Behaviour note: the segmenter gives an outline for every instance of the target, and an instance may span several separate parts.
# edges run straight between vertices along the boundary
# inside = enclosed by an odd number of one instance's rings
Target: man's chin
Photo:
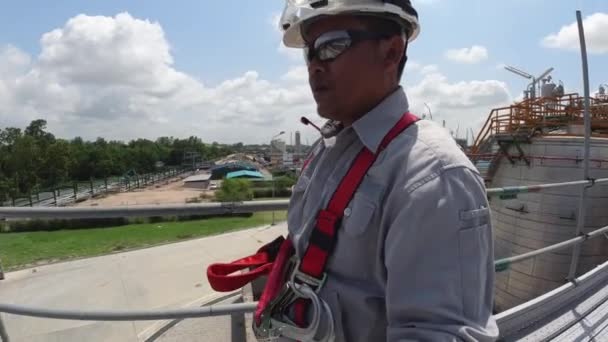
[[[335,109],[329,108],[318,103],[317,108],[317,112],[319,116],[325,119],[337,120],[335,116]]]

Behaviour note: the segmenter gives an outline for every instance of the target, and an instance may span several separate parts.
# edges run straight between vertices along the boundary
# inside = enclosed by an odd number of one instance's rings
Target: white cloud
[[[182,136],[199,135],[206,141],[260,141],[260,137],[271,136],[276,129],[293,130],[301,128],[298,119],[300,115],[312,113],[315,109],[307,84],[302,81],[302,70],[297,68],[287,72],[282,81],[272,82],[263,79],[253,70],[239,77],[225,81],[216,86],[209,86],[174,67],[171,49],[160,24],[135,18],[125,12],[113,17],[79,15],[69,20],[65,25],[42,36],[40,56],[32,59],[25,53],[14,47],[0,48],[0,126],[24,126],[35,118],[47,119],[51,130],[59,136],[68,137],[79,135],[89,139],[99,136],[116,139],[139,137],[153,138],[164,135]]]
[[[18,74],[22,72],[29,66],[31,61],[29,56],[25,53],[12,45],[8,45],[4,47],[0,47],[0,76],[6,76]]]
[[[413,73],[418,73],[422,75],[439,72],[438,71],[439,69],[437,65],[433,64],[422,64],[416,61],[408,61],[405,66],[404,75],[408,76],[412,74]]]
[[[412,72],[415,72],[420,70],[422,66],[419,62],[411,60],[408,60],[405,66],[404,73],[404,74],[408,74]]]
[[[478,45],[475,45],[470,48],[452,49],[445,51],[445,57],[450,60],[458,63],[475,64],[487,59],[488,57],[488,52],[486,48]]]
[[[420,69],[420,73],[423,75],[434,74],[432,73],[437,73],[439,70],[438,66],[434,64],[429,64],[431,65],[426,65],[421,67]]]
[[[303,64],[304,62],[304,58],[302,50],[303,49],[286,47],[283,43],[280,43],[280,44],[277,49],[278,49],[279,53],[289,58],[290,61],[295,62],[298,64]]]
[[[297,66],[289,70],[286,74],[282,76],[282,79],[286,81],[299,82],[308,82],[308,70],[306,66]]]
[[[279,22],[281,17],[281,13],[274,13],[270,18],[269,22],[272,26],[276,34],[277,39],[279,42],[277,49],[279,53],[289,58],[290,61],[295,62],[299,62],[301,65],[304,61],[303,57],[302,50],[297,48],[289,48],[285,46],[282,42],[282,32],[279,26]]]
[[[279,26],[279,22],[281,18],[281,14],[280,12],[276,12],[272,14],[270,18],[269,23],[274,29],[277,34],[281,36],[282,32]]]
[[[425,75],[419,83],[406,88],[413,112],[421,115],[428,112],[424,103],[428,104],[432,111],[433,118],[438,122],[446,119],[446,125],[454,130],[459,124],[462,130],[467,126],[477,130],[485,120],[492,108],[503,106],[511,103],[511,96],[505,83],[494,80],[483,80],[463,81],[451,83],[446,76],[437,71]]]
[[[586,17],[583,21],[587,50],[591,53],[601,54],[608,53],[608,13],[602,13],[598,12]],[[579,50],[580,48],[577,23],[575,22],[561,28],[558,33],[552,33],[545,37],[541,42],[542,46],[549,48],[554,48],[570,50]]]
[[[304,141],[314,139],[316,131],[303,127],[299,122],[299,116],[306,115],[319,124],[322,120],[315,115],[315,106],[307,81],[307,69],[301,65],[295,65],[276,81],[266,80],[253,70],[215,85],[209,85],[175,68],[170,46],[160,24],[135,18],[126,13],[111,17],[77,15],[62,27],[45,34],[41,40],[41,54],[33,58],[12,45],[0,49],[0,127],[11,126],[25,127],[32,119],[43,118],[47,120],[51,131],[61,137],[82,136],[88,140],[100,136],[110,139],[153,138],[164,136],[182,137],[196,135],[206,141],[235,142],[265,142],[279,130],[292,131],[301,130]],[[425,65],[408,61],[408,69],[418,71],[423,80],[407,88],[413,111],[423,114],[425,101],[432,107],[434,116],[445,119],[450,123],[484,120],[491,107],[510,101],[505,84],[497,81],[450,82],[439,71],[436,65]]]

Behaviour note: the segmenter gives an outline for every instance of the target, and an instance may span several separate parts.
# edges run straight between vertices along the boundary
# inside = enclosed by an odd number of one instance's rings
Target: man
[[[382,140],[409,109],[405,92],[399,85],[405,63],[407,45],[416,38],[419,28],[417,14],[408,0],[318,0],[314,1],[288,0],[281,22],[284,33],[283,42],[287,47],[303,48],[308,67],[309,81],[319,115],[329,120],[322,131],[323,137],[316,145],[293,191],[288,214],[289,235],[298,259],[304,258],[320,210],[326,207],[360,151],[365,148],[377,155],[343,213],[325,270],[326,278],[318,290],[318,296],[329,308],[337,341],[494,341],[499,332],[492,316],[494,272],[492,232],[484,183],[478,172],[448,133],[433,122],[417,121],[395,137],[383,150],[378,149]]]
[[[495,341],[498,337],[498,329],[492,315],[494,273],[492,232],[488,205],[482,178],[448,132],[434,123],[418,119],[408,112],[408,100],[399,84],[406,60],[407,45],[417,37],[419,30],[418,15],[408,0],[288,0],[281,21],[285,46],[303,49],[308,68],[309,80],[319,115],[329,120],[321,130],[322,138],[314,146],[293,189],[288,212],[289,237],[281,237],[260,249],[256,254],[230,263],[209,265],[207,273],[213,288],[219,291],[232,291],[262,274],[269,275],[254,316],[253,330],[259,339],[278,337],[301,341]],[[249,266],[254,269],[240,275],[230,275]]]

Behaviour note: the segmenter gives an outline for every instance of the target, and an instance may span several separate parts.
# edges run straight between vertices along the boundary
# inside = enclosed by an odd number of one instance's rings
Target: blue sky
[[[0,127],[23,124],[34,117],[46,117],[51,129],[66,137],[80,135],[92,139],[98,136],[120,139],[142,137],[201,135],[203,139],[227,142],[264,142],[273,131],[302,129],[313,140],[315,134],[297,125],[297,119],[303,112],[318,121],[302,72],[302,63],[297,52],[280,49],[280,35],[273,23],[283,6],[281,0],[183,1],[178,3],[141,1],[59,1],[48,7],[31,0],[3,4],[0,16],[0,55],[21,57],[0,59],[0,70],[19,69],[19,72],[5,72],[3,77],[8,100],[3,103],[0,90]],[[407,70],[403,83],[410,94],[413,109],[421,110],[423,102],[431,104],[435,112],[443,114],[451,128],[457,125],[476,127],[472,122],[483,121],[492,106],[507,103],[520,95],[526,81],[500,68],[500,64],[510,64],[536,75],[549,67],[555,67],[554,79],[564,81],[568,90],[582,91],[580,54],[565,35],[554,38],[553,48],[542,43],[544,38],[575,22],[575,9],[582,9],[584,18],[596,14],[590,34],[595,38],[588,42],[595,52],[589,58],[592,92],[601,82],[608,83],[608,11],[608,0],[571,1],[527,0],[414,0],[421,19],[422,33],[410,47],[411,69]],[[148,20],[150,25],[157,22],[165,40],[158,45],[146,45],[149,36],[137,30],[129,44],[155,47],[147,50],[150,54],[167,44],[170,62],[151,56],[151,61],[181,80],[174,88],[189,89],[182,93],[172,93],[171,97],[143,98],[151,91],[130,83],[136,76],[101,85],[99,80],[75,80],[74,75],[82,72],[59,73],[81,62],[65,57],[56,60],[49,53],[57,46],[79,49],[77,32],[83,25],[71,27],[72,38],[56,38],[44,47],[41,41],[42,35],[56,29],[68,30],[68,20],[82,14],[86,15],[91,28],[100,23],[91,18],[101,16],[113,19],[124,11],[130,15],[121,25]],[[92,69],[100,63],[117,64],[120,45],[115,50],[107,41],[100,45]],[[484,51],[467,62],[446,58],[447,50],[470,48],[476,45]],[[147,78],[141,87],[157,82],[159,87],[166,83],[163,78]],[[239,115],[248,114],[249,107],[255,109],[250,122],[239,122]],[[182,101],[198,91],[206,94],[196,101]],[[466,99],[452,105],[442,96]],[[276,92],[276,97],[250,101]],[[86,48],[95,50],[94,40],[89,40]],[[128,83],[128,97],[123,96],[124,82]],[[51,89],[43,95],[35,92],[40,88]],[[205,122],[198,125],[184,125],[188,121]],[[104,111],[121,113],[104,117]],[[603,30],[603,41],[594,30]],[[232,86],[243,83],[237,92]],[[132,69],[125,69],[120,72],[127,75]],[[91,94],[103,94],[103,98],[96,98]],[[161,107],[167,112],[150,110]]]

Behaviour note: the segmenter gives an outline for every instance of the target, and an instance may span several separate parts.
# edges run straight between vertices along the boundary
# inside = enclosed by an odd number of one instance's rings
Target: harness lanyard
[[[359,152],[349,170],[341,181],[329,202],[327,208],[320,211],[317,217],[315,226],[310,236],[306,249],[300,262],[296,266],[291,277],[291,281],[307,284],[318,292],[322,286],[326,278],[325,268],[337,240],[337,232],[345,210],[368,171],[375,161],[377,157],[388,145],[398,135],[419,119],[407,111],[385,136],[375,154],[365,147]],[[306,323],[305,315],[311,300],[300,298],[295,302],[294,310],[295,314],[295,323],[302,328]]]

